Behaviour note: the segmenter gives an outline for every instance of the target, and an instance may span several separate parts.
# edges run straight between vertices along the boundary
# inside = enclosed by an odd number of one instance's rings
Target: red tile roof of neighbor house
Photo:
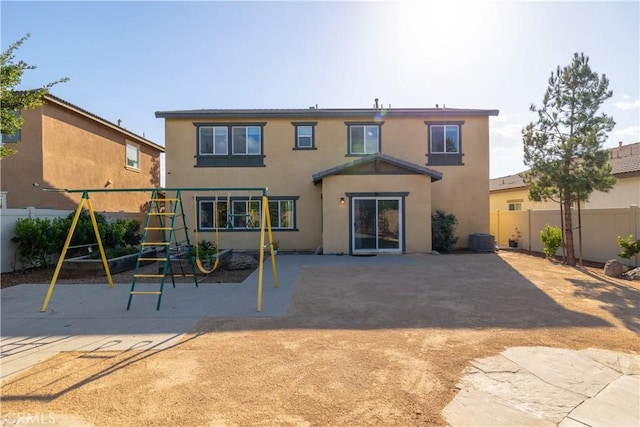
[[[609,149],[609,162],[612,168],[612,175],[620,177],[640,175],[640,142],[624,145]],[[490,192],[518,188],[526,187],[523,179],[519,174],[515,174],[496,178],[490,180]]]

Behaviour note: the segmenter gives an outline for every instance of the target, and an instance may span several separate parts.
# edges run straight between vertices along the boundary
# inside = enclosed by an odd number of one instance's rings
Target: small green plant
[[[617,236],[617,241],[620,248],[619,256],[622,258],[629,259],[634,256],[640,253],[640,240],[633,241],[633,235],[629,234],[626,239],[621,237],[622,236]]]
[[[209,257],[218,253],[218,249],[215,242],[210,241],[206,240],[201,240],[198,244],[198,256],[201,260],[209,258]],[[193,245],[189,248],[188,255],[191,257],[195,258],[196,254],[196,249]]]
[[[558,227],[553,227],[548,224],[546,224],[544,229],[540,231],[540,240],[543,244],[543,251],[548,258],[554,258],[558,249],[562,246],[562,230]]]
[[[451,252],[455,243],[456,243],[458,239],[455,235],[455,229],[458,222],[454,214],[448,214],[438,209],[435,214],[432,215],[432,248],[437,251],[446,252]]]

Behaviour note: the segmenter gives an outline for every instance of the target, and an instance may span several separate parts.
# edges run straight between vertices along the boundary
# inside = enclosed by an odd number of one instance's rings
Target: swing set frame
[[[62,250],[46,295],[40,311],[46,312],[66,254],[69,247],[81,213],[84,207],[88,209],[109,287],[113,288],[114,286],[91,200],[88,194],[93,193],[151,192],[155,191],[172,192],[216,192],[216,206],[217,204],[217,192],[252,192],[260,192],[262,201],[261,209],[258,278],[257,301],[257,312],[261,312],[262,308],[263,279],[264,267],[264,250],[266,237],[268,238],[275,289],[279,287],[271,223],[268,204],[268,187],[165,187],[161,188],[91,189],[66,189],[44,188],[43,191],[51,192],[82,193],[81,199],[75,212],[69,232]],[[194,195],[194,227],[196,235],[196,264],[199,262],[197,251],[198,246],[197,237],[197,204],[196,199]],[[218,231],[220,227],[216,220],[216,246],[218,243]],[[187,228],[184,233],[189,233]],[[212,271],[217,267],[218,259],[216,265]]]

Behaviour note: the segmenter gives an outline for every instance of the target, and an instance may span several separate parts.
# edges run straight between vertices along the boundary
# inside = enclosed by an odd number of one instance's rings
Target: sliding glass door
[[[402,226],[401,197],[353,197],[352,202],[352,243],[352,253],[402,252]]]

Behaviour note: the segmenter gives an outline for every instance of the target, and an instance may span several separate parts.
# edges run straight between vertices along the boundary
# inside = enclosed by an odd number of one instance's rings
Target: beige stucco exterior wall
[[[34,110],[22,111],[24,122],[21,132],[21,143],[14,145],[18,153],[0,160],[1,179],[0,183],[2,190],[7,192],[7,208],[40,207],[34,203],[44,195],[39,187],[34,187],[33,183],[43,183],[42,170],[42,163],[43,155],[41,142],[42,138],[42,107]]]
[[[464,124],[462,128],[462,137],[463,165],[453,166],[433,166],[443,173],[443,179],[433,183],[432,192],[432,210],[442,210],[448,213],[453,213],[458,220],[456,235],[459,239],[455,247],[467,247],[469,233],[489,233],[489,119],[485,117],[464,118]]]
[[[627,208],[629,206],[634,204],[640,206],[640,176],[630,176],[626,177],[618,177],[615,186],[608,193],[596,191],[591,194],[588,201],[583,205],[585,209]],[[528,199],[528,189],[520,187],[508,190],[493,191],[490,195],[490,210],[500,210],[504,211],[508,210],[510,201],[522,200],[522,210],[532,209],[533,210],[551,210],[555,209],[559,210],[559,204],[551,201],[543,202],[535,202]]]
[[[80,200],[81,194],[74,194],[43,192],[41,188],[61,188],[84,189],[160,187],[160,174],[159,151],[82,115],[53,103],[48,103],[36,109],[22,112],[25,120],[21,136],[22,141],[18,146],[18,154],[2,160],[2,189],[8,192],[8,207],[19,208],[30,206],[60,209],[73,209]],[[90,197],[95,211],[113,211],[138,212],[149,198],[149,193],[91,193]],[[126,140],[140,146],[140,171],[125,167]],[[34,181],[40,187],[33,187]],[[113,182],[107,187],[107,181]]]
[[[600,209],[626,207],[630,205],[636,205],[640,206],[640,173],[636,176],[625,177],[619,176],[613,189],[606,193],[602,192],[596,192],[592,193],[586,205],[587,208]]]
[[[277,231],[275,234],[283,249],[313,250],[323,244],[321,212],[321,197],[326,190],[324,183],[313,186],[312,174],[358,159],[346,155],[348,142],[346,121],[367,122],[361,118],[306,118],[302,119],[279,118],[238,120],[222,119],[187,119],[165,118],[165,130],[167,187],[268,187],[270,196],[297,196],[297,231]],[[440,209],[456,215],[459,221],[457,234],[460,238],[457,246],[466,247],[468,234],[478,232],[489,232],[489,122],[487,117],[464,117],[438,118],[437,121],[465,121],[462,130],[463,166],[436,166],[427,164],[427,127],[423,118],[384,117],[380,136],[381,152],[444,173],[443,180],[431,184],[431,194],[426,190],[431,212]],[[195,167],[197,140],[195,123],[266,123],[263,129],[265,167]],[[294,121],[307,122],[318,122],[315,128],[316,150],[294,150]],[[258,241],[257,233],[219,232],[221,246],[243,249],[255,248]],[[331,247],[343,252],[348,241],[336,243],[324,233],[325,252]],[[430,231],[429,227],[429,234],[424,234],[429,246],[407,246],[407,251],[430,251]],[[375,180],[375,185],[387,186],[388,176],[368,176],[365,180]],[[215,233],[201,233],[201,238],[213,239]],[[189,206],[188,218],[193,222],[193,206]],[[390,191],[411,191],[398,188],[397,182]],[[414,189],[415,176],[412,181],[403,183]],[[419,221],[423,224],[430,224],[430,217]],[[428,178],[419,180],[427,187]]]
[[[490,210],[496,210],[509,211],[509,203],[522,203],[522,210],[533,209],[547,210],[550,209],[559,209],[559,205],[556,203],[551,201],[543,202],[534,202],[528,199],[528,190],[525,188],[513,188],[515,189],[495,191],[490,193]]]
[[[350,247],[350,229],[351,225],[349,219],[350,212],[349,199],[345,193],[389,192],[394,193],[409,192],[405,199],[404,225],[405,253],[425,253],[431,251],[431,229],[429,220],[431,209],[431,177],[423,175],[387,175],[383,176],[363,175],[334,175],[324,179],[322,184],[323,190],[323,248],[325,253],[349,253]],[[341,196],[347,200],[345,204],[340,203]]]

